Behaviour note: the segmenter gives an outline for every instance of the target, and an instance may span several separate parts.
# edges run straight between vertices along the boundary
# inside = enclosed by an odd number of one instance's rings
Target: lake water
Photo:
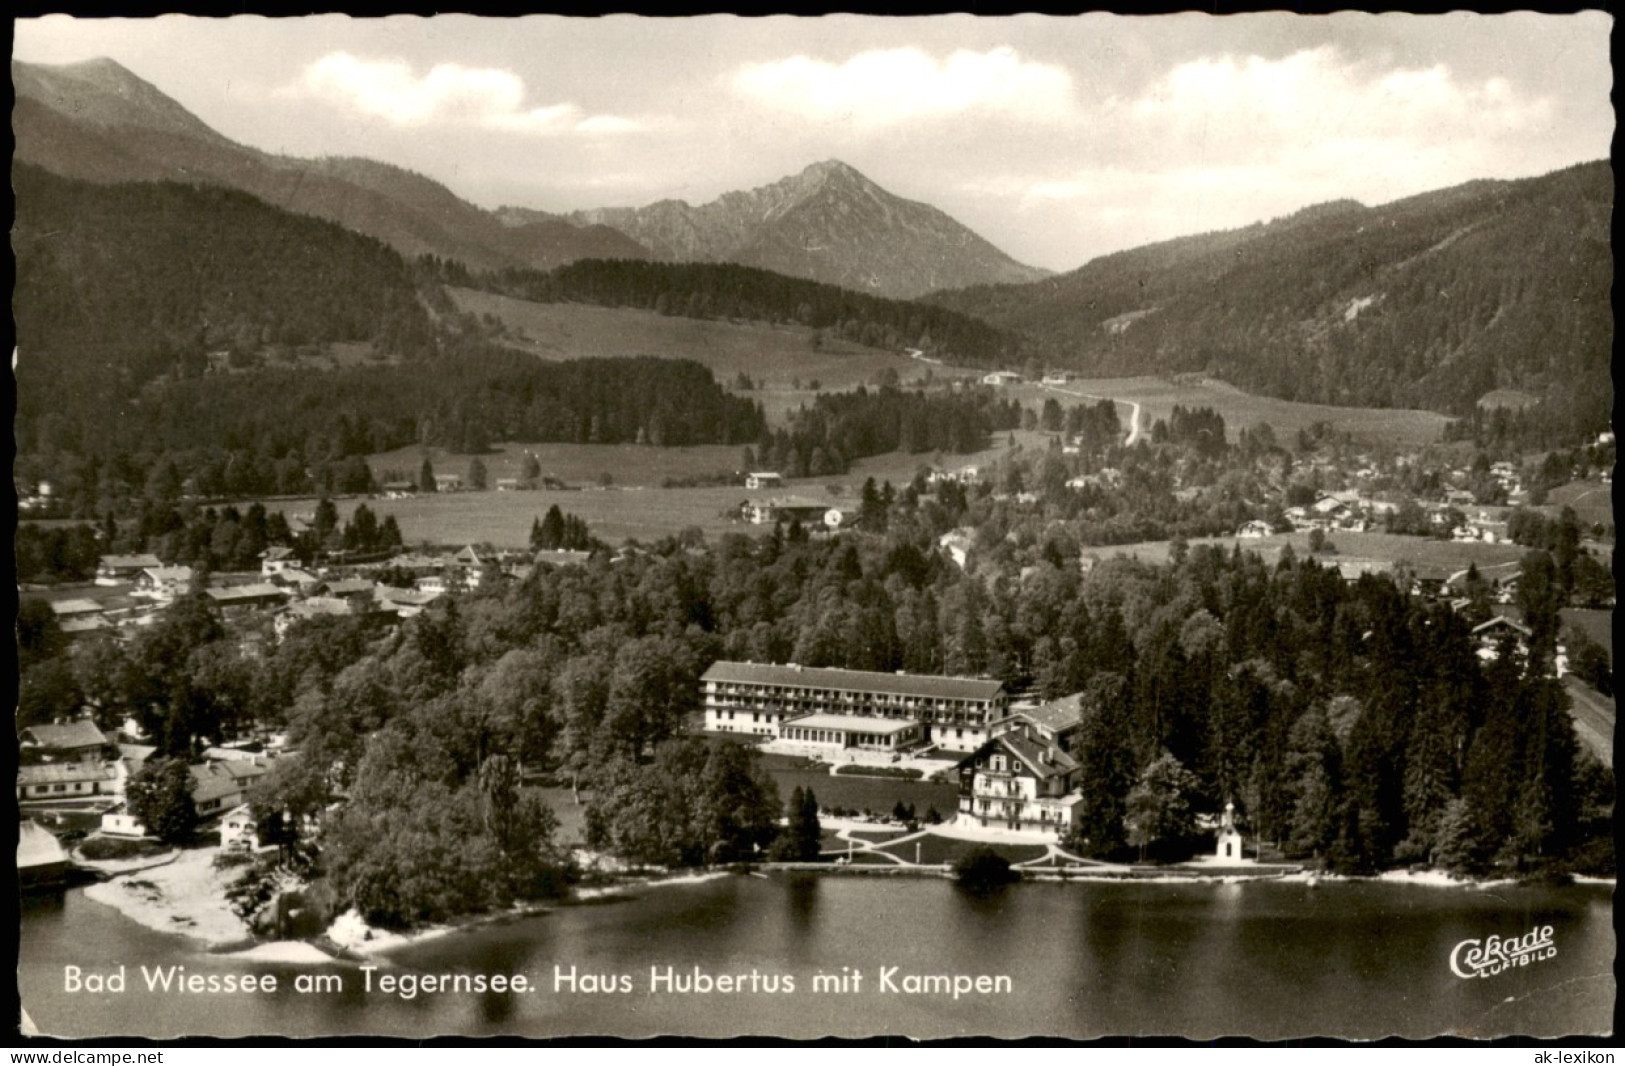
[[[65,1036],[122,1035],[513,1035],[535,1038],[598,1034],[635,1038],[667,1033],[714,1039],[749,1034],[791,1037],[899,1035],[916,1037],[1177,1035],[1200,1039],[1239,1034],[1277,1040],[1322,1035],[1355,1038],[1599,1033],[1611,1030],[1614,997],[1611,886],[1443,888],[1372,883],[1018,884],[981,897],[932,879],[773,874],[640,887],[619,898],[475,928],[420,943],[377,962],[371,993],[357,964],[306,967],[230,960],[200,952],[185,939],[144,929],[75,890],[23,903],[19,976],[22,1003],[42,1032]],[[1556,954],[1487,978],[1462,980],[1451,971],[1452,950],[1461,940],[1516,937],[1549,925]],[[165,994],[146,991],[140,965],[207,974],[277,974],[282,985],[270,994]],[[525,974],[536,991],[421,993],[411,999],[380,990],[383,975]],[[899,990],[906,975],[986,976],[999,991],[935,994],[885,990],[879,978],[886,967]],[[65,993],[64,967],[103,971],[125,964],[129,988],[122,994]],[[743,976],[743,991],[651,991],[651,969],[675,975]],[[862,972],[861,988],[814,991],[814,976]],[[300,993],[292,985],[299,974],[336,976],[343,989]],[[588,974],[632,991],[585,992]],[[554,990],[555,972],[582,979],[575,991]]]

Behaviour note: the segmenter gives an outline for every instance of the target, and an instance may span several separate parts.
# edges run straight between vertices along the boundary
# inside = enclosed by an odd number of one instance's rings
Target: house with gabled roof
[[[262,583],[222,588],[211,588],[204,591],[216,607],[224,611],[233,611],[276,606],[286,602],[289,595],[288,590],[271,583]]]
[[[97,585],[107,586],[131,582],[143,570],[162,566],[162,562],[156,555],[149,553],[137,554],[111,554],[100,556],[95,581]]]
[[[1042,731],[1027,725],[999,733],[960,763],[959,821],[979,827],[1029,833],[1049,839],[1061,839],[1071,831],[1084,800],[1077,787],[1081,764],[1056,743],[1044,741]]]
[[[71,721],[29,726],[19,732],[18,742],[20,748],[33,750],[46,759],[62,761],[69,760],[78,761],[99,760],[111,751],[113,746],[103,732],[89,719],[81,718]]]
[[[168,600],[184,595],[190,590],[196,575],[191,566],[163,566],[144,568],[134,579],[134,594],[162,600]]]
[[[16,799],[21,802],[33,802],[69,799],[113,794],[115,773],[108,765],[99,760],[18,766],[16,784]]]
[[[1014,705],[1007,716],[991,724],[989,733],[994,737],[1011,732],[1024,732],[1043,743],[1058,746],[1062,751],[1070,752],[1077,734],[1083,725],[1082,692],[1035,704]]]
[[[233,759],[199,764],[188,767],[193,779],[193,801],[199,816],[205,818],[220,814],[245,802],[252,786],[268,772],[269,768],[265,760],[241,760]]]
[[[1502,641],[1510,635],[1519,653],[1526,653],[1532,632],[1530,628],[1513,618],[1502,614],[1496,614],[1486,621],[1474,627],[1470,635],[1477,649],[1478,656],[1485,660],[1492,660],[1498,657]]]
[[[69,598],[50,602],[50,607],[59,621],[71,618],[99,615],[104,609],[102,604],[96,600],[85,598]]]

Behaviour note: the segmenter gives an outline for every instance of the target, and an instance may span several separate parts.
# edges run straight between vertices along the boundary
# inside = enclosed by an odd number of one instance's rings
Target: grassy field
[[[898,802],[915,805],[917,815],[923,818],[932,805],[945,819],[957,809],[958,787],[951,784],[831,775],[822,771],[783,770],[764,763],[764,767],[776,782],[781,800],[788,799],[795,787],[812,788],[821,809],[844,808],[871,811],[878,815],[889,814]]]
[[[989,847],[1013,864],[1038,859],[1047,853],[1047,846],[1038,844],[985,843],[933,835],[928,835],[921,839],[904,841],[878,849],[890,852],[910,862],[916,861],[916,847],[918,847],[918,861],[923,864],[935,864],[952,863],[973,848]]]
[[[1317,557],[1322,563],[1369,562],[1389,566],[1397,562],[1430,569],[1462,570],[1475,563],[1482,570],[1514,564],[1521,559],[1526,549],[1510,544],[1461,543],[1375,532],[1362,533],[1336,532],[1328,535],[1328,541],[1338,549],[1336,553]],[[1256,539],[1218,538],[1199,538],[1189,541],[1190,545],[1216,545],[1229,549],[1239,544],[1243,552],[1256,552],[1272,563],[1278,559],[1283,546],[1290,544],[1300,559],[1310,555],[1307,533],[1293,533]],[[1117,546],[1086,548],[1086,552],[1103,560],[1122,555],[1157,564],[1168,562],[1169,541],[1156,541]]]
[[[509,492],[468,492],[424,495],[397,499],[349,499],[334,501],[342,521],[348,521],[358,504],[365,503],[380,517],[394,515],[408,546],[486,544],[499,549],[527,548],[532,522],[543,516],[552,504],[586,521],[592,534],[612,544],[631,538],[649,540],[697,526],[712,539],[726,532],[761,533],[770,527],[751,526],[723,514],[751,494],[740,487],[660,490],[617,487],[605,490]],[[278,501],[269,507],[293,515],[314,513],[315,500]]]
[[[742,478],[733,484],[669,489],[661,487],[666,480],[740,474],[743,448],[721,445],[663,449],[637,445],[503,444],[481,457],[491,486],[502,478],[518,476],[525,451],[535,452],[544,474],[557,478],[572,489],[500,492],[493,490],[335,501],[341,521],[347,521],[363,501],[380,517],[394,515],[408,544],[488,544],[500,548],[527,547],[531,523],[554,505],[587,521],[593,535],[613,544],[632,538],[648,541],[698,526],[710,539],[727,532],[767,533],[771,527],[749,525],[731,517],[743,500],[790,494],[840,504],[854,504],[867,477],[900,485],[909,482],[919,468],[939,461],[950,468],[971,464],[987,466],[1009,452],[1009,434],[998,434],[989,450],[965,456],[895,453],[858,460],[845,475],[787,481],[781,490],[745,490]],[[443,449],[412,446],[372,456],[368,461],[377,481],[416,480],[425,456],[437,473],[468,476],[473,456],[446,453]],[[314,498],[266,500],[266,507],[292,516],[315,513]],[[1047,434],[1015,431],[1018,448],[1046,448]]]
[[[1565,505],[1573,508],[1580,521],[1587,527],[1598,523],[1611,528],[1615,523],[1612,496],[1612,486],[1595,479],[1568,483],[1551,490],[1546,503],[1539,509],[1555,517]]]
[[[904,355],[827,338],[814,347],[814,331],[802,327],[692,319],[659,315],[651,311],[572,304],[541,304],[472,290],[452,289],[451,293],[460,310],[498,317],[510,331],[507,343],[551,360],[590,357],[625,357],[643,355],[693,359],[711,368],[718,381],[730,387],[742,372],[766,388],[758,394],[772,417],[774,407],[794,406],[813,393],[795,394],[794,384],[817,380],[825,390],[844,390],[873,381],[882,370],[892,368],[905,380],[920,375],[924,367]]]
[[[525,452],[535,453],[544,475],[554,477],[571,486],[598,486],[607,474],[612,485],[658,487],[668,479],[699,478],[739,471],[744,448],[726,445],[660,448],[630,444],[535,444],[505,443],[478,457],[487,470],[488,485],[494,487],[500,478],[519,477]],[[474,456],[448,453],[442,449],[414,445],[369,457],[368,463],[379,483],[403,478],[416,483],[423,459],[427,456],[438,474],[458,474],[467,480]]]
[[[1070,391],[1108,397],[1121,403],[1136,402],[1142,404],[1145,429],[1158,419],[1168,419],[1174,406],[1212,408],[1224,417],[1229,438],[1233,444],[1240,429],[1268,421],[1282,443],[1289,443],[1298,430],[1324,420],[1359,441],[1412,446],[1437,443],[1448,419],[1443,415],[1426,411],[1325,406],[1251,395],[1222,382],[1176,383],[1159,377],[1142,377],[1074,380],[1065,387]],[[1010,393],[1028,404],[1038,403],[1053,394],[1033,384],[1011,387]],[[1086,401],[1058,395],[1064,406]],[[1119,412],[1126,425],[1128,412]]]

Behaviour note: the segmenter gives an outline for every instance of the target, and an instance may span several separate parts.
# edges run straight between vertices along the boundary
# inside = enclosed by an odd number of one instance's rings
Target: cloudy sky
[[[274,152],[365,155],[423,172],[484,207],[512,204],[554,211],[678,198],[696,203],[782,177],[824,158],[842,158],[894,193],[939,206],[1024,262],[1067,270],[1101,254],[1165,238],[1267,220],[1328,199],[1352,197],[1370,205],[1476,178],[1528,176],[1607,155],[1613,127],[1607,16],[1569,15],[1116,17],[744,18],[389,18],[77,20],[54,16],[16,22],[14,57],[51,64],[109,55],[233,139]]]

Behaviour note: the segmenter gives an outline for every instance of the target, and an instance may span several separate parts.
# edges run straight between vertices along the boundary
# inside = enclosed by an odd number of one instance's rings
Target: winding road
[[[1143,433],[1142,420],[1143,407],[1139,402],[1125,400],[1085,393],[1056,386],[1040,385],[1042,390],[1078,398],[1096,400],[1109,400],[1114,403],[1122,403],[1132,407],[1129,432],[1124,445],[1131,447],[1139,441]]]

